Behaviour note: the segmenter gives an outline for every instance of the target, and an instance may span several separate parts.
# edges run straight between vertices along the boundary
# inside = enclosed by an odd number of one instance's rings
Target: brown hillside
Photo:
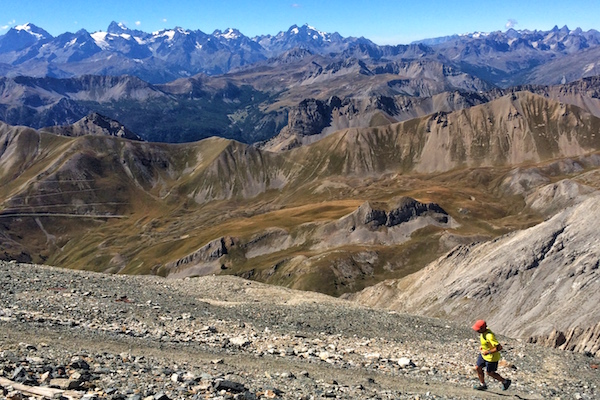
[[[312,144],[276,154],[229,140],[214,138],[183,145],[173,145],[135,142],[106,136],[61,137],[28,129],[2,125],[0,163],[2,248],[3,258],[38,261],[66,267],[114,272],[191,275],[207,271],[239,275],[271,283],[334,294],[356,291],[387,278],[399,278],[419,269],[456,244],[489,238],[539,222],[550,208],[529,196],[541,185],[587,173],[580,184],[593,187],[596,180],[591,174],[599,163],[597,158],[580,156],[598,149],[598,119],[578,109],[523,92],[463,111],[436,114],[387,126],[342,130]],[[373,201],[382,205],[377,212],[391,209],[403,197],[415,199],[420,204],[436,203],[447,215],[445,222],[417,213],[403,225],[362,228],[345,224],[354,212]],[[537,163],[570,156],[563,164],[580,167],[535,167]]]

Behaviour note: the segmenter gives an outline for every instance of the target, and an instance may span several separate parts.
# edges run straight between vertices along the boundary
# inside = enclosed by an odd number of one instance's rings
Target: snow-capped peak
[[[471,38],[482,38],[487,37],[491,34],[488,32],[474,32],[472,33],[467,33],[459,35],[459,36]]]
[[[31,28],[29,23],[25,23],[27,24],[19,25],[15,26],[14,29],[16,30],[20,30],[31,31]]]
[[[40,28],[30,23],[25,23],[27,24],[19,25],[15,26],[14,29],[18,31],[22,31],[26,32],[35,37],[39,40],[51,37],[47,32]]]
[[[215,36],[224,38],[228,40],[233,40],[237,39],[241,37],[241,33],[237,30],[235,29],[229,28],[223,32],[217,31],[215,32]]]
[[[309,30],[318,32],[320,34],[324,34],[324,32],[319,31],[319,30],[312,26],[308,24],[303,25]]]
[[[329,37],[328,33],[321,31],[312,26],[308,24],[304,24],[301,28],[294,24],[288,31],[288,33],[294,35],[298,35],[302,34],[310,37],[313,39],[318,39],[320,38],[327,41]]]
[[[114,21],[112,22],[111,22],[107,30],[108,34],[118,34],[116,35],[123,33],[123,31],[128,32],[129,30],[125,25],[125,24],[121,22],[118,23]]]
[[[154,39],[156,39],[162,37],[166,37],[167,42],[168,41],[173,41],[177,33],[181,34],[182,35],[190,35],[191,32],[180,27],[176,27],[173,29],[165,29],[158,31],[151,32]]]

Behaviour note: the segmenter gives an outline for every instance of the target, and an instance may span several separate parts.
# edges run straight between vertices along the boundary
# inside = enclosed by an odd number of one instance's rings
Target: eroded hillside
[[[275,153],[225,139],[213,138],[183,145],[145,143],[104,136],[63,137],[26,128],[2,125],[0,160],[2,251],[4,258],[47,263],[62,267],[124,273],[148,273],[178,276],[200,275],[208,273],[233,274],[280,285],[335,294],[353,292],[386,279],[399,278],[418,270],[457,244],[488,239],[541,222],[551,210],[543,204],[550,194],[535,190],[567,177],[581,180],[570,193],[589,192],[598,187],[594,172],[600,162],[593,154],[600,147],[599,120],[581,109],[521,91],[466,110],[435,114],[399,123],[369,128],[343,129],[309,145]],[[381,216],[399,215],[406,215],[393,223],[384,222]]]

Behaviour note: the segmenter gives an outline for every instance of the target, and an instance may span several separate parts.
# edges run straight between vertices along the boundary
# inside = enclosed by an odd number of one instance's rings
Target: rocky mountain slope
[[[294,291],[232,277],[214,276],[181,280],[172,280],[155,277],[118,276],[14,263],[0,262],[0,283],[11,290],[0,290],[0,366],[0,389],[7,398],[44,394],[49,397],[96,399],[163,399],[310,399],[315,398],[360,399],[500,399],[510,395],[528,399],[565,398],[594,399],[599,391],[598,358],[541,347],[499,335],[505,349],[499,372],[513,380],[513,384],[507,393],[491,382],[488,392],[476,392],[471,388],[476,379],[472,368],[477,352],[477,337],[467,325],[370,308],[315,293]]]
[[[600,198],[597,193],[579,200],[579,204],[565,209],[546,221],[529,229],[508,234],[493,241],[458,247],[417,273],[398,281],[388,281],[369,288],[352,297],[358,301],[402,311],[467,322],[475,318],[488,319],[510,336],[553,345],[566,349],[600,354],[600,311],[596,305],[600,302],[599,271],[600,247],[596,232],[595,222],[600,212]]]
[[[580,109],[525,92],[511,94],[485,104],[449,114],[440,113],[400,123],[365,129],[345,129],[309,145],[276,153],[215,137],[185,146],[135,142],[107,136],[64,137],[21,127],[1,126],[0,164],[2,249],[5,258],[111,272],[189,275],[216,273],[233,274],[275,284],[336,294],[356,291],[387,278],[398,278],[416,271],[457,244],[496,237],[501,234],[538,223],[553,211],[544,204],[554,191],[534,192],[540,187],[567,178],[580,180],[577,185],[557,186],[556,193],[586,192],[599,187],[594,172],[600,161],[592,154],[599,148],[598,119]],[[376,223],[383,215],[396,214],[409,215],[399,223]]]
[[[481,80],[433,61],[388,62],[381,64],[368,64],[355,59],[342,63],[333,58],[313,54],[307,51],[292,51],[284,55],[231,74],[217,77],[200,76],[178,80],[164,85],[152,85],[133,77],[86,76],[72,79],[0,78],[0,119],[12,125],[22,125],[39,128],[72,124],[94,112],[114,119],[145,140],[165,142],[190,142],[213,136],[225,137],[247,143],[256,143],[267,150],[278,151],[311,143],[341,129],[380,126],[411,119],[438,112],[451,112],[486,103],[514,92],[527,91],[567,104],[575,105],[597,116],[600,112],[597,96],[599,81],[592,77],[565,85],[545,86],[526,85],[505,90],[495,89]]]
[[[217,77],[198,76],[179,80],[162,85],[152,85],[130,76],[119,77],[89,76],[67,79],[18,77],[0,79],[0,119],[12,125],[23,125],[39,128],[47,126],[72,124],[91,112],[97,112],[119,121],[146,140],[166,142],[186,142],[199,140],[211,136],[220,136],[250,143],[271,139],[287,125],[293,130],[295,125],[306,125],[310,134],[318,134],[324,129],[334,130],[352,126],[359,127],[369,126],[374,116],[383,113],[395,116],[418,116],[427,111],[439,111],[420,104],[412,107],[410,99],[430,97],[448,91],[488,91],[492,86],[476,78],[452,69],[438,62],[413,62],[370,64],[354,59],[342,60],[336,57],[313,54],[305,50],[290,52],[237,72]],[[295,110],[303,110],[305,104],[327,102],[331,105],[324,108],[323,120],[305,122],[306,118]],[[414,99],[415,103],[427,102]]]
[[[528,85],[516,88],[518,90],[525,90],[568,104],[572,104],[584,109],[594,115],[600,116],[600,100],[599,102],[600,93],[598,89],[599,78],[596,76],[572,82],[564,85],[543,86],[535,85]]]

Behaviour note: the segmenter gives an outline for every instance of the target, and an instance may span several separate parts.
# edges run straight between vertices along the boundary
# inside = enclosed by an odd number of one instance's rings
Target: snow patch
[[[13,29],[20,31],[25,31],[30,34],[34,36],[38,39],[43,39],[44,37],[43,35],[32,31],[31,27],[29,23],[27,23],[27,24],[15,26],[15,28]]]
[[[224,32],[217,35],[216,36],[224,38],[228,40],[234,40],[239,38],[240,36],[234,29],[230,28]]]
[[[166,37],[168,38],[166,39],[170,41],[173,40],[175,35],[175,31],[173,30],[163,31],[160,35],[157,36]]]
[[[317,33],[313,36],[314,39],[318,39],[318,37],[320,37],[325,40],[327,40],[327,38],[328,34],[325,32],[319,30],[314,27],[307,24],[306,27],[310,30]]]
[[[103,50],[110,48],[110,47],[109,43],[105,40],[108,34],[107,32],[95,32],[90,35],[93,39],[98,47],[99,47]]]
[[[595,68],[596,64],[597,63],[591,63],[586,66],[585,65],[584,72],[585,73],[587,73],[591,71]]]

